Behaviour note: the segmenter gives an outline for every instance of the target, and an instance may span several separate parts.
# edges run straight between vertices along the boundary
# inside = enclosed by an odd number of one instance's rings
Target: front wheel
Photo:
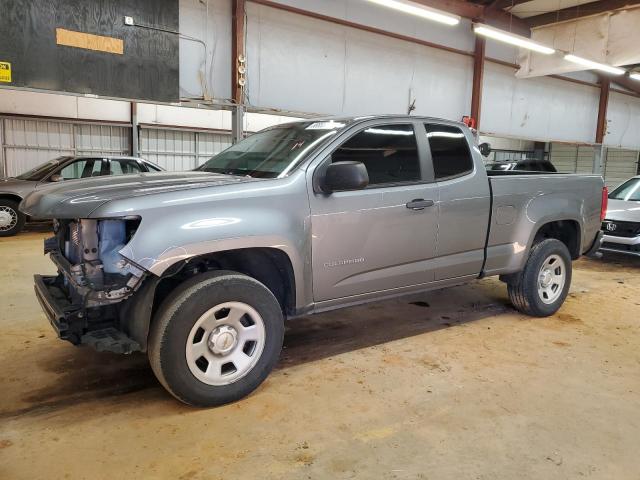
[[[184,403],[205,407],[220,405],[245,397],[262,383],[276,364],[282,348],[284,329],[283,315],[277,300],[269,289],[253,278],[232,271],[216,271],[198,275],[178,287],[162,304],[151,328],[149,339],[149,357],[152,368],[158,379],[169,392]]]
[[[518,310],[526,314],[539,317],[552,316],[561,306],[565,300],[570,287],[572,272],[571,256],[565,244],[555,239],[546,239],[533,246],[524,268],[508,285],[508,292],[512,305]]]
[[[11,200],[4,200],[0,199],[0,237],[12,236],[15,235],[21,231],[24,225],[26,219],[24,214],[21,213],[18,209],[18,202]]]

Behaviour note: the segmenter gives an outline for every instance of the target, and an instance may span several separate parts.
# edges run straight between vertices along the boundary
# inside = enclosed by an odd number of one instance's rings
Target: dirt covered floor
[[[142,355],[120,356],[78,348],[56,339],[33,294],[31,274],[53,272],[52,263],[41,254],[43,233],[33,232],[0,240],[0,479],[111,479],[118,478],[191,479],[544,479],[559,478],[640,479],[640,262],[621,257],[576,262],[571,296],[558,314],[546,319],[527,318],[508,307],[505,286],[493,278],[468,286],[291,321],[280,366],[252,396],[236,404],[202,411],[179,404],[160,387]]]

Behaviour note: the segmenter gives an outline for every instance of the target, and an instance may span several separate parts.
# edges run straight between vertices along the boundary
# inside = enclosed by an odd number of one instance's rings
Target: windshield
[[[610,199],[614,199],[628,201],[640,201],[640,178],[633,178],[624,183],[615,189],[609,196]]]
[[[66,156],[62,156],[55,159],[40,165],[16,177],[21,180],[25,180],[38,181],[43,179],[49,174],[59,165],[70,157]]]
[[[236,175],[242,175],[260,178],[273,178],[284,177],[293,170],[308,153],[346,126],[346,122],[332,121],[310,121],[274,127],[261,131],[250,136],[213,157],[195,170]]]

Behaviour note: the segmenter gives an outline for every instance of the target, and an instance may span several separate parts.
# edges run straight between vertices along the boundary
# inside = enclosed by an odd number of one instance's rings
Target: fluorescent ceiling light
[[[400,11],[406,13],[424,18],[452,26],[459,24],[460,20],[459,16],[451,14],[409,1],[401,0],[367,0],[373,3]]]
[[[476,34],[514,45],[523,48],[547,55],[555,53],[555,49],[543,45],[518,35],[512,34],[508,32],[496,29],[480,24],[474,24],[474,31]]]
[[[632,79],[640,81],[640,73],[630,73],[629,77]]]
[[[616,75],[623,75],[626,71],[623,69],[615,67],[609,65],[596,62],[576,56],[572,54],[565,54],[564,59],[570,62],[574,63],[594,69],[599,70]]]

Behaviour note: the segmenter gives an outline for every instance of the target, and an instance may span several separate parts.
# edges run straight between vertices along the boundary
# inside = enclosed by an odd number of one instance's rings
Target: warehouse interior
[[[345,308],[286,320],[283,351],[272,375],[248,397],[211,409],[183,405],[164,390],[142,352],[118,355],[60,341],[33,293],[34,274],[56,275],[56,266],[43,254],[42,243],[53,232],[52,221],[27,217],[24,232],[0,238],[0,343],[0,478],[65,478],[304,479],[345,478],[423,479],[432,478],[638,478],[636,446],[640,433],[639,249],[624,239],[625,252],[574,256],[572,284],[560,311],[544,318],[531,318],[511,306],[502,276],[363,305],[354,301]],[[610,193],[640,172],[640,2],[633,0],[110,0],[99,1],[57,0],[0,0],[0,151],[0,176],[11,180],[59,157],[100,158],[139,157],[172,174],[191,171],[262,129],[326,117],[364,119],[385,115],[443,119],[469,128],[477,144],[488,143],[492,150],[481,158],[487,167],[534,160],[551,164],[554,172],[599,177]],[[0,228],[4,205],[18,205],[24,199],[5,189],[1,181],[0,203]],[[365,254],[336,259],[336,264],[365,262]],[[513,242],[514,256],[526,247]],[[155,237],[173,234],[157,228]]]

